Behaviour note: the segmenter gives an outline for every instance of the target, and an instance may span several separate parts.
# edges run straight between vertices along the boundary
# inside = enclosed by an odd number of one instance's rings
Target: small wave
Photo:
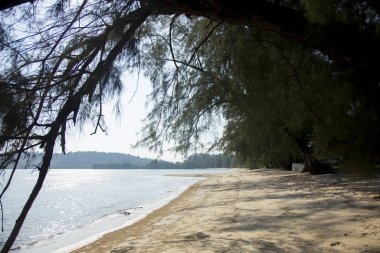
[[[12,246],[11,251],[16,251],[16,252],[24,249],[27,248],[35,246],[39,244],[55,238],[56,237],[61,235],[64,234],[64,231],[60,231],[52,235],[46,236],[43,237],[37,240],[35,240],[31,242],[19,244],[16,244],[13,248]]]
[[[27,243],[19,244],[14,245],[10,250],[11,251],[19,251],[28,247],[34,246],[36,244],[40,241],[42,240],[43,239]]]

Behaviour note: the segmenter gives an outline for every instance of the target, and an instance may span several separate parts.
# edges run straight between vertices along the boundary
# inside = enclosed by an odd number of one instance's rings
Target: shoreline
[[[73,244],[71,244],[55,250],[51,253],[68,253],[75,252],[80,249],[92,244],[99,240],[108,235],[134,226],[135,224],[147,219],[156,212],[168,205],[169,205],[188,191],[197,184],[208,178],[211,174],[196,174],[195,176],[191,176],[191,174],[187,174],[183,177],[203,177],[196,182],[184,186],[175,193],[145,207],[147,210],[146,212],[139,214],[135,217],[120,225],[93,235],[85,239]],[[181,174],[175,174],[171,175],[164,175],[167,176],[176,176],[181,177]]]
[[[380,200],[379,179],[370,181],[350,181],[335,175],[327,175],[315,176],[284,171],[262,170],[253,171],[237,170],[227,173],[211,175],[206,179],[192,185],[179,196],[164,206],[154,211],[139,221],[127,227],[104,235],[94,242],[72,252],[164,252],[250,252],[327,252],[380,252]]]
[[[148,213],[146,213],[137,219],[135,219],[128,223],[118,228],[112,229],[112,231],[106,231],[100,235],[94,235],[94,238],[88,239],[78,243],[74,245],[71,245],[53,252],[54,253],[71,253],[82,252],[81,250],[95,244],[95,245],[100,243],[110,237],[114,236],[114,234],[118,234],[123,231],[133,229],[136,227],[145,226],[148,221],[159,216],[163,212],[172,205],[175,205],[179,199],[184,198],[188,195],[203,181],[215,175],[211,174],[198,174],[194,176],[190,174],[183,175],[179,174],[169,174],[164,176],[167,176],[201,177],[203,178],[194,183],[185,189],[181,191],[179,191],[176,197],[172,198],[167,202],[155,209],[151,209]]]
[[[132,226],[137,223],[145,219],[158,210],[170,204],[170,203],[178,198],[196,184],[203,180],[207,179],[207,175],[203,175],[204,179],[200,179],[200,180],[196,182],[191,184],[190,186],[186,185],[173,194],[153,203],[149,204],[144,207],[137,207],[134,209],[144,208],[148,209],[144,212],[135,214],[134,212],[130,214],[136,216],[122,224],[98,233],[94,234],[90,236],[85,239],[73,244],[67,245],[58,249],[52,251],[52,253],[65,253],[74,252],[79,249],[91,244],[102,238],[104,236]],[[180,174],[175,176],[181,176]],[[200,177],[199,175],[195,177]],[[191,177],[191,175],[188,176]]]
[[[118,230],[131,225],[137,222],[156,210],[169,203],[180,195],[194,184],[215,173],[224,173],[229,171],[225,169],[221,170],[208,169],[210,170],[177,171],[170,170],[160,170],[153,174],[137,173],[126,173],[122,174],[123,181],[119,179],[114,180],[112,175],[104,180],[109,190],[104,194],[98,190],[98,195],[103,196],[104,200],[95,203],[101,203],[99,204],[79,206],[86,211],[90,210],[91,217],[77,215],[80,219],[84,218],[90,221],[85,223],[72,223],[75,227],[53,233],[53,236],[39,238],[31,243],[18,244],[18,249],[14,252],[37,253],[45,252],[56,253],[70,252],[76,249],[84,246],[100,238],[105,234]],[[128,184],[128,188],[124,186],[126,176],[129,180],[135,176],[136,180]],[[94,206],[107,207],[97,212]],[[118,191],[115,191],[114,186],[109,183],[114,181]],[[112,196],[113,193],[117,194],[116,200]],[[176,173],[172,177],[167,175]],[[96,180],[99,173],[94,176]],[[88,186],[84,192],[89,191]],[[126,193],[125,189],[130,189]],[[189,174],[193,171],[193,175]]]

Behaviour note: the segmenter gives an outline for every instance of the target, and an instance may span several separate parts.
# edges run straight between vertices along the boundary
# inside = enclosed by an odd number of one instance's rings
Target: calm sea
[[[24,253],[33,252],[65,252],[80,244],[84,244],[97,238],[103,234],[120,228],[135,222],[176,197],[190,186],[202,178],[196,177],[165,176],[169,174],[205,174],[226,172],[226,170],[139,170],[102,170],[80,169],[60,169],[49,172],[42,190],[36,200],[27,218],[14,246],[14,251]],[[4,219],[4,232],[1,233],[0,244],[3,244],[12,227],[36,180],[37,173],[30,170],[18,170],[10,188],[3,197]],[[1,183],[3,188],[5,178],[1,178]]]

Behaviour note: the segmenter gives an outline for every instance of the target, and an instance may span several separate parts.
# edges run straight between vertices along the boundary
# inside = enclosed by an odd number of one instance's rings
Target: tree
[[[96,10],[85,0],[80,6],[64,11],[59,4],[51,6],[50,11],[57,11],[59,15],[54,12],[50,16],[52,23],[48,23],[47,27],[39,27],[38,31],[32,35],[22,34],[21,38],[3,43],[2,54],[11,64],[5,65],[1,71],[2,99],[7,97],[13,100],[12,107],[5,105],[1,108],[1,123],[0,146],[2,151],[1,160],[2,169],[9,165],[13,167],[8,183],[1,194],[3,195],[9,184],[22,154],[40,148],[44,153],[41,163],[36,165],[39,175],[37,182],[24,208],[21,213],[11,234],[3,247],[2,252],[8,252],[20,229],[28,211],[41,188],[49,168],[56,140],[60,136],[62,151],[65,147],[65,136],[66,128],[78,121],[82,121],[93,118],[96,122],[95,131],[102,128],[102,103],[108,96],[120,92],[119,70],[116,65],[115,60],[124,51],[124,59],[133,56],[135,51],[133,42],[136,35],[136,31],[144,21],[149,13],[146,9],[138,7],[133,1],[119,5],[109,5],[103,4]],[[38,15],[27,24],[30,28],[34,22],[38,24]],[[107,23],[112,21],[114,22],[111,28]],[[43,18],[47,21],[47,12]],[[123,50],[126,46],[129,50]],[[94,108],[100,110],[96,112]]]
[[[55,144],[58,139],[64,152],[66,129],[89,120],[93,121],[95,130],[104,130],[102,104],[109,97],[117,94],[121,89],[120,72],[125,68],[151,64],[140,60],[143,53],[140,45],[152,38],[149,30],[154,28],[159,16],[175,15],[166,19],[168,30],[172,30],[176,20],[186,20],[179,14],[208,18],[199,23],[203,32],[187,42],[188,48],[184,62],[180,62],[172,55],[177,48],[170,47],[173,37],[165,43],[157,44],[158,48],[169,46],[169,59],[173,62],[170,73],[156,71],[157,78],[166,81],[155,85],[161,85],[163,93],[155,98],[158,103],[154,113],[168,116],[162,133],[176,120],[178,108],[186,108],[188,113],[183,115],[182,122],[186,122],[190,129],[185,129],[186,124],[176,124],[180,131],[192,133],[181,139],[183,149],[199,137],[198,133],[210,122],[213,108],[232,112],[234,107],[223,108],[227,99],[239,97],[242,93],[234,93],[234,81],[214,74],[220,73],[227,77],[228,58],[218,58],[221,64],[215,64],[211,70],[198,77],[198,72],[189,71],[189,67],[201,69],[196,63],[205,59],[199,54],[211,35],[225,22],[243,27],[248,26],[276,33],[311,49],[312,54],[337,68],[336,73],[348,73],[351,82],[361,98],[352,103],[350,113],[360,121],[370,122],[368,127],[372,130],[378,128],[379,102],[379,65],[380,45],[378,37],[379,19],[379,3],[374,0],[357,0],[311,1],[306,0],[272,1],[223,1],[219,0],[207,1],[194,0],[190,1],[174,0],[84,1],[79,4],[70,1],[56,0],[51,3],[43,1],[16,6],[27,2],[23,0],[11,1],[1,2],[0,51],[4,63],[0,71],[0,162],[1,168],[12,167],[9,180],[0,195],[0,199],[8,187],[21,157],[31,151],[42,151],[44,155],[42,161],[36,165],[39,175],[36,185],[17,221],[14,230],[1,251],[7,252],[15,239],[30,208],[42,185],[48,170]],[[178,78],[185,80],[195,80],[191,86],[171,85]],[[315,18],[321,6],[328,7],[323,18]],[[180,26],[177,32],[176,36],[184,35],[188,28]],[[370,131],[371,135],[362,141],[355,139],[363,147],[375,131]],[[175,95],[195,93],[191,102],[185,97]],[[376,144],[371,143],[371,153],[378,154]],[[154,62],[163,66],[166,59],[159,59]],[[194,89],[196,85],[204,87],[204,91]],[[361,128],[357,135],[368,132]],[[223,93],[230,96],[213,97]],[[151,127],[153,135],[160,136]],[[211,117],[201,119],[205,114]]]
[[[166,38],[156,39],[147,58],[143,62],[151,61],[147,68],[155,88],[153,95],[156,105],[150,115],[150,122],[145,129],[147,133],[145,142],[153,148],[161,145],[162,138],[172,140],[178,140],[177,150],[185,152],[199,139],[202,131],[209,129],[213,112],[223,112],[227,121],[227,126],[220,144],[222,148],[239,156],[251,167],[271,164],[276,166],[287,161],[290,155],[306,162],[308,171],[319,173],[326,168],[318,163],[319,159],[346,157],[345,160],[355,159],[352,152],[353,147],[361,155],[377,149],[378,144],[368,145],[380,135],[377,127],[361,128],[362,120],[356,116],[366,117],[366,122],[373,126],[379,125],[378,118],[371,116],[373,110],[378,110],[377,104],[371,104],[371,110],[364,106],[352,115],[350,111],[354,103],[366,103],[367,96],[357,92],[355,84],[350,81],[349,74],[338,70],[334,65],[310,49],[302,47],[278,36],[246,27],[234,27],[214,25],[204,20],[194,20],[178,19],[178,23],[171,23],[173,38],[186,34],[180,41],[174,41],[170,46],[170,35]],[[172,54],[177,66],[157,59],[170,59]],[[378,154],[369,158],[378,161]],[[366,131],[366,135],[359,133],[359,129]],[[207,42],[199,48],[198,47],[206,38]],[[363,145],[356,143],[360,137]],[[191,53],[198,48],[196,54]]]

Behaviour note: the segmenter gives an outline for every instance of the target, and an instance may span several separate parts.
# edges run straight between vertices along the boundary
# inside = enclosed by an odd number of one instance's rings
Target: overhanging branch
[[[217,21],[222,21],[231,24],[252,26],[264,30],[271,31],[295,41],[305,46],[319,50],[334,60],[342,65],[355,68],[369,68],[374,69],[379,66],[378,59],[380,55],[380,42],[375,32],[370,29],[364,29],[360,30],[355,27],[340,23],[324,25],[311,24],[305,18],[302,11],[283,6],[263,0],[248,1],[244,0],[227,1],[223,0],[194,0],[190,1],[182,0],[159,0],[154,7],[153,12],[158,15],[163,15],[184,14],[188,15],[201,16]]]

